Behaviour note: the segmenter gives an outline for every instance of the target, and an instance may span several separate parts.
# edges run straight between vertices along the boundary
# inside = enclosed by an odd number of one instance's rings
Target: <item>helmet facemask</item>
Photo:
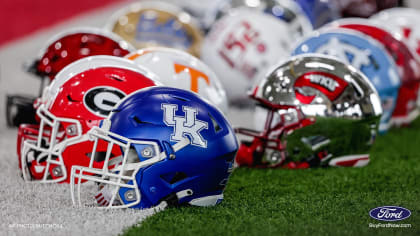
[[[158,142],[141,140],[132,140],[109,131],[105,128],[94,127],[87,134],[89,138],[94,143],[92,151],[93,155],[97,154],[97,148],[98,142],[106,142],[108,146],[104,162],[103,168],[95,168],[93,165],[94,156],[92,157],[89,166],[72,166],[70,185],[73,204],[92,206],[93,205],[103,208],[128,208],[139,204],[141,200],[141,195],[136,177],[139,170],[162,160],[168,157],[173,158],[176,152],[190,143],[188,138],[170,147],[172,154],[167,151],[161,151]],[[123,154],[118,158],[112,159],[111,151],[118,146]],[[80,185],[87,180],[97,184],[98,188],[96,190],[88,185]]]
[[[21,156],[21,162],[24,181],[37,181],[45,183],[61,182],[67,178],[67,173],[62,154],[66,147],[68,146],[82,141],[82,126],[78,120],[58,117],[47,110],[43,104],[37,109],[37,114],[40,119],[40,122],[36,138],[35,136],[24,141]]]
[[[253,142],[243,142],[244,145],[250,147],[249,151],[253,150],[253,155],[259,156],[252,161],[257,161],[256,166],[263,168],[268,167],[272,168],[280,166],[286,161],[287,153],[286,147],[287,143],[285,137],[297,129],[304,127],[313,123],[312,119],[306,117],[298,107],[284,106],[285,107],[273,106],[263,103],[258,104],[266,110],[266,114],[263,131],[259,132],[247,129],[241,128],[236,129],[236,132],[243,135],[254,137]],[[241,164],[247,164],[247,160],[241,160],[237,157],[236,161],[245,161],[245,163],[238,163]]]

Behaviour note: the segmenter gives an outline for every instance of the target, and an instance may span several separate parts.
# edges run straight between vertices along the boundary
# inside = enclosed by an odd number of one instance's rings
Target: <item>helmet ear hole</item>
[[[104,76],[108,77],[107,78],[121,82],[125,81],[124,80],[124,79],[117,75],[113,74],[108,74]]]
[[[234,159],[236,155],[236,151],[228,153],[223,156],[223,159],[228,162],[233,162]]]
[[[160,176],[164,181],[172,185],[188,177],[184,172],[173,172],[175,173],[171,173],[165,174]]]
[[[208,114],[208,115],[210,118],[212,122],[214,129],[215,133],[217,133],[221,131],[222,129],[218,122],[217,122],[213,116],[209,113]]]
[[[173,95],[169,95],[173,98],[184,102],[188,101],[190,101],[185,98]]]
[[[71,102],[80,102],[78,101],[73,99],[69,93],[67,96],[67,100]]]
[[[55,53],[51,59],[50,58],[51,62],[55,62],[61,58],[56,54]]]
[[[94,156],[94,162],[102,162],[104,161],[106,156],[106,152],[98,152],[100,151],[96,152],[95,151],[94,155],[91,153],[86,153],[86,156],[90,158],[93,156]]]

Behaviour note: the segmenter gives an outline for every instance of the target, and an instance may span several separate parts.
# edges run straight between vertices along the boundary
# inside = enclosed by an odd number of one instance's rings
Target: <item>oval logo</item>
[[[84,99],[84,103],[88,110],[97,115],[105,118],[111,112],[114,107],[120,100],[126,96],[123,92],[112,87],[96,87],[91,89],[85,94]]]
[[[369,213],[370,217],[371,217],[377,220],[384,221],[398,221],[403,220],[411,216],[411,211],[402,207],[394,206],[383,206],[372,209]]]

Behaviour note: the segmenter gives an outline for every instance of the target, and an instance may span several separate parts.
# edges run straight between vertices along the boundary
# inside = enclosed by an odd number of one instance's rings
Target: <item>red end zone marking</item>
[[[0,1],[0,27],[3,31],[0,35],[0,45],[41,29],[57,24],[72,17],[76,16],[87,11],[105,7],[113,3],[121,2],[124,0],[76,0],[68,1],[46,0],[40,0],[36,1],[30,0],[6,0],[4,1]]]

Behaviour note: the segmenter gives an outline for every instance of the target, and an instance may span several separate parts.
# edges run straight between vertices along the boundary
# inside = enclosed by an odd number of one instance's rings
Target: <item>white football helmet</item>
[[[313,29],[312,25],[309,19],[303,11],[303,9],[293,0],[260,0],[256,1],[242,0],[216,0],[213,5],[207,10],[203,20],[204,27],[208,30],[214,22],[235,8],[244,7],[271,15],[281,21],[287,23],[292,32],[294,37],[300,37],[312,31]]]
[[[224,90],[220,81],[215,73],[205,64],[197,58],[187,53],[177,49],[158,47],[151,47],[134,52],[127,55],[126,58],[132,60],[137,64],[146,68],[158,76],[157,80],[164,85],[181,89],[193,91],[209,101],[216,106],[226,114],[228,107],[225,89]]]
[[[398,39],[406,43],[406,44],[413,53],[418,61],[420,62],[420,29],[418,26],[420,15],[420,11],[416,9],[408,8],[393,8],[382,11],[370,17],[380,25],[384,27],[390,32]]]
[[[247,96],[247,92],[252,86],[255,83],[264,76],[269,67],[288,57],[293,39],[287,24],[277,19],[273,16],[246,8],[238,8],[231,11],[214,24],[204,41],[202,49],[202,58],[205,63],[215,70],[227,92],[227,96],[230,101],[236,103],[242,103]]]

